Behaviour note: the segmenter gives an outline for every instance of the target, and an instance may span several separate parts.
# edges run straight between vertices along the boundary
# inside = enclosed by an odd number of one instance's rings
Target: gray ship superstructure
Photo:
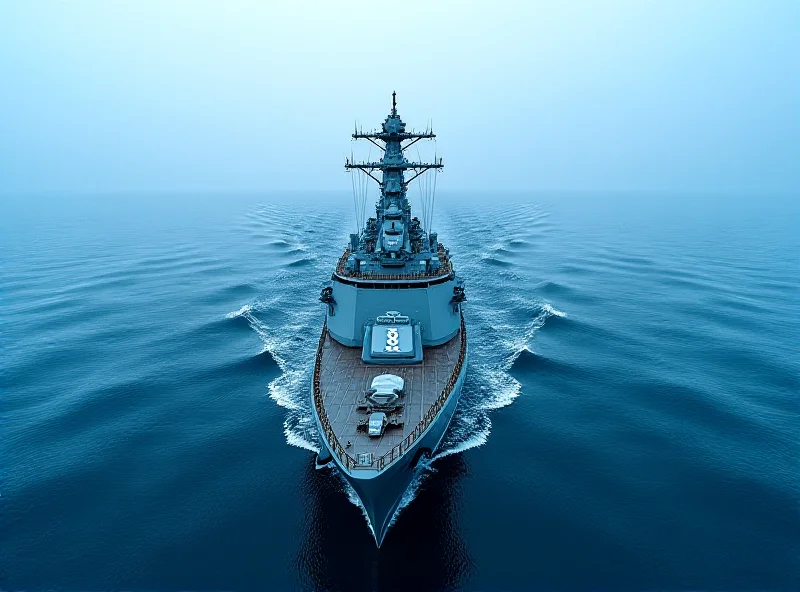
[[[349,242],[319,300],[326,304],[326,317],[315,360],[312,390],[314,414],[320,436],[319,465],[333,461],[363,502],[378,547],[382,543],[393,516],[423,457],[430,457],[438,447],[456,409],[467,366],[466,333],[461,304],[466,300],[462,281],[456,277],[448,251],[417,217],[413,217],[407,193],[409,183],[419,176],[443,167],[441,159],[430,163],[408,161],[405,149],[423,139],[436,138],[430,129],[422,133],[409,132],[397,112],[394,92],[391,110],[378,132],[355,132],[352,138],[369,140],[384,153],[379,161],[367,162],[346,161],[345,168],[353,174],[364,175],[378,183],[380,190],[375,216],[365,220]]]

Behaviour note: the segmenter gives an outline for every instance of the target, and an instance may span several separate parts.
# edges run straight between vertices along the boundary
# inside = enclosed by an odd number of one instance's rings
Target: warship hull
[[[341,474],[356,493],[367,515],[370,527],[378,547],[381,546],[394,516],[409,486],[421,469],[420,462],[425,457],[431,458],[437,450],[449,426],[459,401],[467,368],[466,357],[452,391],[436,417],[418,439],[396,460],[381,471],[366,469],[349,469],[331,448],[323,436],[319,440],[320,452],[317,458],[317,466],[323,466],[333,462]],[[315,413],[316,426],[320,434],[324,433],[319,416]]]
[[[438,233],[430,231],[436,180],[420,185],[423,221],[413,215],[407,193],[409,183],[429,171],[437,172],[443,168],[442,158],[427,163],[408,160],[403,152],[418,141],[436,138],[431,129],[419,132],[407,129],[396,109],[396,93],[392,93],[392,109],[377,132],[355,132],[351,138],[368,140],[383,151],[380,161],[360,162],[345,160],[345,170],[357,174],[352,178],[358,231],[349,235],[349,241],[319,299],[326,306],[325,320],[317,349],[312,384],[312,407],[320,441],[317,465],[335,464],[361,501],[379,548],[397,510],[420,467],[420,459],[434,455],[451,421],[461,395],[467,364],[467,337],[462,306],[466,299],[463,280],[456,275],[449,251],[438,239]],[[379,183],[380,194],[373,217],[366,218],[367,178]]]

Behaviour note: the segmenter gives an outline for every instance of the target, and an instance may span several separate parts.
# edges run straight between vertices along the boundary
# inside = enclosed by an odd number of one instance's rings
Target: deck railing
[[[323,327],[316,354],[313,379],[313,400],[322,428],[324,437],[332,453],[336,455],[345,469],[349,472],[355,469],[371,469],[381,471],[398,458],[423,435],[446,403],[458,380],[466,357],[467,340],[463,313],[461,317],[460,336],[461,341],[458,358],[455,366],[442,391],[414,429],[398,444],[393,447],[386,453],[369,464],[360,464],[351,456],[341,444],[331,426],[324,405],[324,399],[320,385],[322,354],[327,333],[326,323]]]
[[[439,269],[434,271],[418,272],[403,274],[380,274],[347,270],[345,265],[348,258],[351,254],[351,250],[348,247],[341,256],[336,268],[336,273],[341,276],[350,278],[374,280],[414,280],[431,279],[448,276],[452,273],[452,265],[448,255],[442,243],[438,243],[438,254],[441,264]]]

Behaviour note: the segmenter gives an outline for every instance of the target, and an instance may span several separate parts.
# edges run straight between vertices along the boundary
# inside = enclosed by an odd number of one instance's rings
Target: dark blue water
[[[0,589],[129,590],[795,590],[800,589],[799,423],[800,396],[800,210],[790,199],[618,195],[452,196],[440,199],[434,222],[467,284],[471,363],[464,395],[443,451],[413,487],[380,552],[340,479],[330,470],[315,470],[307,388],[312,355],[323,315],[317,296],[354,225],[348,196],[299,194],[278,196],[135,196],[3,198],[0,208],[2,399]]]

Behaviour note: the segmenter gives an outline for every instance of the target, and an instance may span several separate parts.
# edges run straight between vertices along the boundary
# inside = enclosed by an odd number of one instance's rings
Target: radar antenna
[[[436,139],[431,126],[423,132],[406,131],[406,125],[397,113],[396,91],[392,92],[392,111],[383,123],[380,130],[365,133],[355,128],[352,139],[367,139],[384,153],[380,161],[370,161],[357,162],[352,158],[346,159],[345,166],[346,171],[359,170],[376,182],[380,186],[381,197],[376,208],[377,220],[382,221],[386,210],[393,205],[402,212],[406,223],[410,223],[410,207],[407,200],[407,191],[409,184],[429,170],[443,168],[443,162],[440,157],[432,162],[410,161],[405,156],[406,150],[421,139]],[[430,194],[430,203],[423,207],[423,215],[431,222],[433,198],[435,191],[435,178],[426,182],[426,195]],[[406,171],[412,175],[406,180]],[[381,179],[374,175],[379,171]]]

